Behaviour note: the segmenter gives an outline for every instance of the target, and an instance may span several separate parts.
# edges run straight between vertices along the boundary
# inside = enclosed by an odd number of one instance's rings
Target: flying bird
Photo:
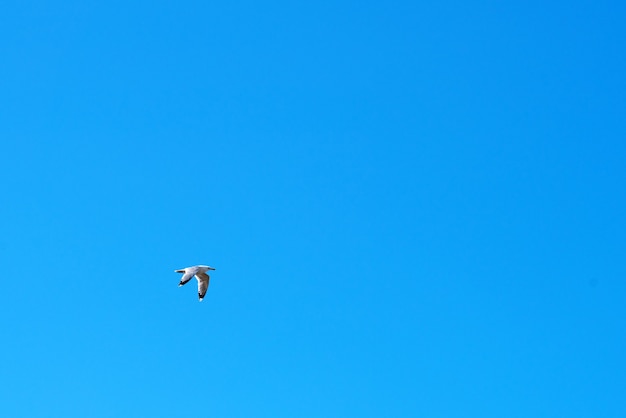
[[[179,284],[179,287],[182,286],[188,282],[195,276],[198,282],[198,293],[199,301],[202,301],[207,291],[209,285],[210,277],[206,272],[210,270],[215,270],[215,268],[209,266],[203,265],[199,265],[195,266],[189,267],[183,269],[175,270],[175,272],[180,273],[184,273]]]

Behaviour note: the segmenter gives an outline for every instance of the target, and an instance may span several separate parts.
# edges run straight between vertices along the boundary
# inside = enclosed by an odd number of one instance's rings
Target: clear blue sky
[[[0,256],[2,287],[0,294],[0,415],[8,417],[477,417],[626,417],[626,192],[626,8],[618,1],[417,2],[161,1],[8,1],[0,7]],[[199,263],[216,266],[206,299],[199,304],[194,282],[180,289],[175,269]]]

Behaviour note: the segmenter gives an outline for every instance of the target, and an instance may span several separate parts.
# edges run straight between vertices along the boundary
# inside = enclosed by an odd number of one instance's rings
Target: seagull
[[[210,277],[206,272],[209,270],[215,270],[215,268],[209,266],[203,265],[199,265],[195,266],[189,267],[183,269],[175,270],[175,272],[180,273],[184,273],[179,284],[179,287],[184,285],[192,279],[194,275],[198,281],[198,293],[199,301],[202,301],[207,291],[209,285]]]

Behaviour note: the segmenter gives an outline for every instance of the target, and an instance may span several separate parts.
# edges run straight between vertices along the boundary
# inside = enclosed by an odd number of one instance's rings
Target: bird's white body
[[[209,266],[203,265],[199,265],[195,266],[189,267],[183,269],[175,270],[175,272],[180,273],[184,273],[179,284],[179,287],[182,286],[188,282],[195,276],[198,282],[198,293],[199,301],[202,301],[205,295],[209,285],[210,277],[206,272],[210,270],[215,270],[215,268]]]

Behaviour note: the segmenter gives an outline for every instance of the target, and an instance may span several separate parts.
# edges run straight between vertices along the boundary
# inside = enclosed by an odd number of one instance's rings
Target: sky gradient
[[[626,7],[618,2],[338,2],[166,1],[54,2],[9,0],[0,7],[0,262],[3,280],[0,295],[0,415],[10,417],[464,417],[557,417],[625,417],[626,184]],[[176,270],[197,263],[216,267],[205,301],[198,303],[195,281],[179,289]]]

